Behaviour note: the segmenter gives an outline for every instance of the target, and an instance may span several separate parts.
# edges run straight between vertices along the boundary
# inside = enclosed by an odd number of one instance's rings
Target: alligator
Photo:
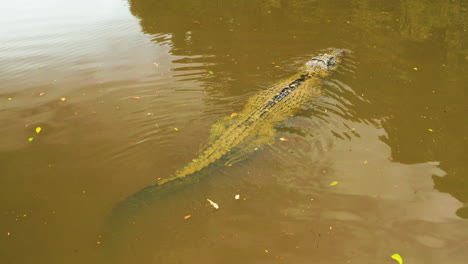
[[[295,115],[309,103],[320,95],[320,84],[321,80],[331,74],[337,67],[345,53],[342,49],[331,49],[324,53],[312,58],[299,69],[298,73],[257,94],[250,99],[242,111],[237,114],[233,114],[213,125],[208,143],[202,148],[198,157],[171,176],[160,180],[154,184],[143,189],[122,201],[113,211],[112,215],[127,219],[138,212],[141,208],[150,204],[165,192],[172,190],[174,185],[178,186],[187,181],[186,177],[193,175],[221,159],[226,160],[225,165],[229,166],[243,159],[248,154],[274,142],[274,125]]]

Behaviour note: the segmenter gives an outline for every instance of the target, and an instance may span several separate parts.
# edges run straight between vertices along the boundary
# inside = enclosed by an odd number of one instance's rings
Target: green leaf
[[[29,138],[28,139],[29,143],[30,142],[34,140],[34,139],[35,138],[31,137]]]
[[[330,186],[334,186],[338,184],[338,181],[334,181],[329,184]]]
[[[40,127],[36,127],[36,129],[35,130],[38,135],[41,131],[43,129]]]
[[[212,71],[208,71],[209,74],[213,75],[215,73]]]
[[[391,256],[394,260],[398,261],[399,264],[403,264],[403,262],[402,257],[398,254],[394,254]]]

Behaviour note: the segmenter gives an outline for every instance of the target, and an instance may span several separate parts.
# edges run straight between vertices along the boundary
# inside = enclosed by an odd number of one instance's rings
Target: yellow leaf
[[[413,70],[417,71],[419,69],[417,67],[413,67]]]
[[[428,129],[429,132],[433,132],[433,130],[432,129]]]
[[[36,127],[36,129],[35,130],[38,135],[41,131],[43,129],[40,127]]]
[[[334,186],[338,184],[338,181],[334,181],[329,184],[330,186]]]
[[[13,98],[8,98],[9,101],[13,100],[11,99]]]
[[[64,101],[66,101],[66,99],[67,98],[63,97],[59,100]]]
[[[289,141],[289,139],[287,138],[279,138],[280,141]]]
[[[174,128],[175,131],[179,131],[179,129],[178,128]]]
[[[398,254],[394,254],[391,256],[394,260],[398,261],[399,264],[403,264],[403,262],[402,257]]]
[[[29,143],[30,142],[34,140],[34,139],[35,138],[31,137],[29,138],[28,139]]]
[[[186,215],[185,217],[184,215],[184,220],[186,220],[190,218],[192,216],[190,215]]]
[[[234,118],[234,117],[238,116],[238,113],[232,113],[230,116],[230,118]]]

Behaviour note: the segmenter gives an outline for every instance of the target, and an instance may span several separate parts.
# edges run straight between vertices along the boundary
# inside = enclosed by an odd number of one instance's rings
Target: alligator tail
[[[142,213],[146,209],[152,207],[159,202],[163,202],[168,197],[184,190],[200,181],[202,177],[189,177],[185,178],[177,178],[163,184],[156,184],[148,186],[135,193],[121,201],[110,213],[104,224],[104,232],[109,239],[109,235],[114,238],[126,228],[123,227],[133,224],[137,216]]]

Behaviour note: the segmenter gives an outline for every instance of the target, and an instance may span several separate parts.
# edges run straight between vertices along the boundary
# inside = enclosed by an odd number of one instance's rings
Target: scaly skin
[[[265,127],[272,129],[275,124],[288,118],[294,115],[315,98],[320,95],[319,84],[321,79],[330,74],[337,66],[343,55],[343,51],[339,50],[331,50],[329,54],[322,54],[310,60],[306,65],[301,68],[299,73],[281,82],[269,89],[256,95],[250,99],[246,107],[240,112],[226,129],[218,136],[218,138],[202,150],[200,156],[194,160],[172,176],[160,181],[156,184],[161,185],[176,179],[184,178],[197,172],[229,154],[234,149],[244,142],[263,136],[259,132],[269,135],[274,134],[263,131]],[[294,90],[287,92],[283,91],[288,87],[291,87],[292,83]],[[285,96],[279,101],[274,99],[279,95]],[[332,64],[326,66],[323,63]],[[269,138],[263,141],[268,142]],[[297,80],[303,80],[298,83]]]
[[[192,175],[223,158],[228,158],[228,166],[246,156],[246,154],[273,142],[274,136],[274,125],[294,115],[320,95],[320,81],[335,70],[345,52],[338,49],[334,49],[326,53],[313,58],[300,68],[298,73],[280,82],[269,89],[261,92],[250,99],[244,109],[236,117],[227,117],[213,126],[210,139],[206,147],[202,148],[199,156],[181,170],[169,177],[165,178],[154,184],[143,189],[122,201],[112,212],[109,227],[121,222],[127,222],[143,208],[151,204],[169,193],[183,189],[189,181],[185,177]],[[196,181],[198,177],[189,177]]]

